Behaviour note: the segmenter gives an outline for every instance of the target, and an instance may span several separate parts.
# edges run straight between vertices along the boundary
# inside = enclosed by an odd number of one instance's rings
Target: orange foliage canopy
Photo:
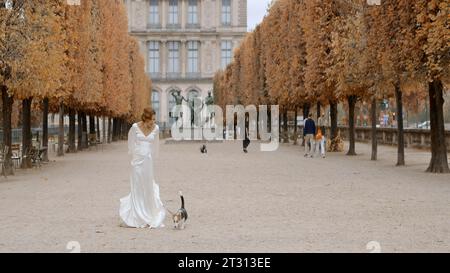
[[[374,97],[393,97],[393,90],[396,85],[401,89],[406,103],[417,107],[417,101],[425,98],[427,86],[425,82],[437,79],[445,83],[449,83],[450,37],[449,18],[450,0],[411,1],[407,0],[383,0],[379,6],[369,6],[366,0],[323,0],[317,1],[277,0],[272,5],[263,21],[253,32],[249,33],[235,53],[234,61],[225,70],[218,73],[215,78],[215,93],[221,103],[270,103],[279,104],[282,109],[295,109],[304,103],[325,102],[335,102],[351,96],[367,99]]]
[[[62,102],[70,108],[94,114],[100,114],[131,119],[138,116],[144,107],[150,104],[151,81],[145,73],[144,63],[137,42],[129,36],[126,8],[122,0],[99,0],[81,1],[81,5],[67,5],[67,0],[25,0],[23,1],[12,1],[13,7],[4,8],[4,2],[0,1],[3,6],[0,9],[1,28],[0,41],[0,84],[6,86],[9,94],[20,100],[33,97],[38,99],[49,98],[54,110]]]

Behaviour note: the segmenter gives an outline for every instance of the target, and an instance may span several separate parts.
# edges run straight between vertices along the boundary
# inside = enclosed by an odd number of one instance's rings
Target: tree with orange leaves
[[[369,95],[367,91],[369,87],[367,79],[368,57],[366,49],[367,41],[366,35],[367,31],[364,21],[363,3],[359,0],[342,3],[339,7],[339,11],[336,16],[332,19],[333,25],[332,45],[331,56],[332,56],[331,65],[328,70],[327,75],[336,85],[335,96],[344,100],[347,100],[349,111],[348,117],[349,121],[349,150],[347,155],[356,155],[355,146],[355,107],[358,99],[361,99]]]
[[[258,95],[258,102],[276,103],[288,109],[291,103],[304,103],[304,112],[309,111],[308,103],[319,102],[323,104],[330,100],[332,136],[336,133],[337,123],[336,103],[340,100],[347,100],[349,104],[350,138],[349,154],[355,154],[354,127],[354,114],[357,100],[372,99],[372,159],[376,161],[377,155],[376,128],[377,100],[383,98],[396,98],[396,114],[398,133],[398,152],[397,165],[404,166],[403,108],[405,104],[419,105],[416,101],[424,98],[424,82],[430,82],[428,89],[433,127],[432,132],[432,159],[428,170],[432,172],[449,172],[444,136],[444,124],[442,111],[444,82],[449,82],[449,29],[447,25],[449,10],[449,0],[434,0],[417,3],[406,0],[383,0],[379,6],[370,7],[365,0],[333,0],[311,1],[278,0],[273,4],[264,20],[244,42],[238,51],[239,55],[223,74],[216,78],[220,90],[233,90],[233,92],[223,91],[236,97],[243,95],[235,92],[243,88],[247,97],[251,86],[255,85],[250,75],[255,74],[261,91]],[[251,47],[247,41],[250,37],[254,37],[255,44]],[[257,68],[247,67],[254,63]],[[242,72],[242,78],[235,77]]]
[[[132,91],[130,105],[132,111],[129,112],[128,120],[135,121],[139,120],[143,111],[145,107],[147,107],[150,101],[151,80],[147,76],[145,73],[145,62],[142,55],[140,54],[138,42],[133,38],[129,38],[129,64],[131,80],[132,87]]]
[[[328,77],[327,72],[328,68],[332,65],[332,46],[333,20],[338,15],[339,9],[336,1],[330,0],[322,1],[302,1],[304,7],[300,9],[301,13],[300,17],[302,21],[302,27],[305,34],[306,50],[305,86],[309,101],[313,102],[316,101],[323,105],[330,103],[331,127],[330,138],[332,142],[337,136],[337,99],[334,93],[336,84],[333,77]]]
[[[449,20],[450,16],[450,0],[431,0],[429,1],[418,1],[414,3],[414,10],[416,15],[417,27],[416,43],[420,48],[423,58],[419,67],[411,66],[412,70],[417,72],[416,75],[421,76],[428,82],[428,90],[430,105],[431,138],[432,150],[432,157],[427,172],[438,173],[449,173],[450,171],[448,163],[447,150],[445,138],[445,131],[443,109],[444,100],[443,96],[444,90],[444,82],[449,82],[450,78],[450,46],[449,42],[450,38]]]
[[[420,53],[416,43],[414,43],[414,39],[416,24],[416,16],[413,8],[414,3],[407,0],[384,0],[382,4],[376,8],[380,9],[380,15],[375,22],[378,29],[378,41],[381,45],[380,50],[381,73],[385,82],[393,87],[396,100],[397,109],[396,113],[398,133],[398,153],[397,166],[401,166],[405,165],[404,151],[403,110],[403,97],[404,93],[401,89],[402,84],[410,80],[413,76],[409,68],[419,61],[418,57]]]
[[[33,99],[40,100],[51,97],[57,99],[68,95],[63,88],[65,73],[64,64],[65,60],[64,47],[60,42],[63,37],[61,29],[61,23],[64,1],[55,0],[51,1],[23,1],[19,2],[13,1],[10,7],[2,10],[8,18],[17,18],[6,23],[6,32],[10,33],[4,41],[8,50],[2,54],[3,66],[8,72],[3,85],[4,92],[3,97],[5,105],[4,110],[8,111],[8,105],[14,98],[22,101],[22,122],[23,126],[22,147],[24,158],[22,162],[22,168],[32,167],[29,155],[32,146],[31,139],[31,110]],[[4,128],[5,135],[10,134],[10,120],[7,113],[4,117]],[[7,135],[5,145],[11,147],[11,141]]]
[[[131,121],[149,102],[149,92],[151,83],[145,73],[143,62],[136,43],[128,36],[127,19],[124,3],[118,0],[111,1],[105,0],[81,1],[81,5],[68,6],[65,0],[37,1],[1,1],[0,13],[2,32],[0,36],[0,82],[3,100],[5,144],[11,147],[11,107],[14,99],[23,100],[23,119],[24,129],[23,146],[26,151],[31,145],[30,116],[32,99],[43,100],[43,145],[48,146],[47,121],[48,111],[60,111],[60,133],[58,154],[63,155],[62,147],[64,143],[63,116],[68,112],[70,117],[69,132],[69,150],[74,152],[75,142],[75,114],[78,110],[79,137],[86,132],[86,112],[91,116],[91,129],[94,128],[94,116],[104,114],[122,119],[121,126],[125,130],[126,121]],[[28,167],[29,160],[24,160],[24,166]],[[79,138],[79,147],[82,142]]]

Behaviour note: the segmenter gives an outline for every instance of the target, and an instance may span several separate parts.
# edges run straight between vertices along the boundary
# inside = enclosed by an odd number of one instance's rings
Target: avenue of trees
[[[138,42],[128,35],[126,8],[121,0],[97,0],[81,1],[81,5],[68,5],[66,0],[0,0],[0,87],[2,102],[3,144],[12,147],[11,114],[14,101],[22,101],[23,151],[27,151],[32,145],[31,125],[31,111],[42,111],[43,146],[48,146],[48,129],[47,118],[50,113],[60,113],[60,131],[58,143],[58,155],[64,155],[64,114],[69,116],[68,152],[74,152],[88,147],[87,138],[82,135],[99,134],[99,116],[103,121],[103,128],[108,128],[108,138],[118,139],[126,130],[129,123],[138,118],[143,109],[150,101],[151,82],[144,71],[144,59],[140,54]],[[30,167],[30,162],[25,159],[21,165],[25,168]],[[11,160],[11,150],[6,157],[7,162]],[[76,135],[78,135],[78,145],[76,146]],[[89,120],[90,128],[86,128]]]
[[[249,33],[235,53],[233,62],[215,75],[214,88],[218,104],[222,106],[229,104],[278,104],[285,120],[288,112],[303,109],[303,115],[307,116],[312,106],[316,106],[320,113],[320,107],[330,106],[331,141],[337,138],[337,104],[342,101],[348,106],[349,136],[350,145],[348,155],[355,155],[355,105],[362,100],[371,103],[372,135],[376,135],[377,107],[381,99],[395,99],[398,134],[398,166],[405,165],[404,150],[403,108],[407,105],[428,99],[430,111],[432,156],[427,172],[442,173],[449,172],[445,134],[443,108],[443,94],[450,83],[450,33],[449,20],[450,0],[411,1],[407,0],[381,0],[381,5],[369,5],[366,0],[277,0],[272,5],[262,23]],[[372,137],[372,161],[377,159],[377,138]]]

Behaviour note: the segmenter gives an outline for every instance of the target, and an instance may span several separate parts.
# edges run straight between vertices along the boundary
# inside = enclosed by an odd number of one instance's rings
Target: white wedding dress
[[[129,153],[132,157],[131,164],[132,169],[130,177],[131,187],[131,193],[120,200],[120,218],[128,227],[143,228],[160,228],[164,227],[163,222],[167,213],[160,199],[159,187],[154,180],[153,160],[158,156],[159,150],[159,128],[156,124],[155,129],[146,137],[136,123],[131,127],[128,136],[128,149]]]

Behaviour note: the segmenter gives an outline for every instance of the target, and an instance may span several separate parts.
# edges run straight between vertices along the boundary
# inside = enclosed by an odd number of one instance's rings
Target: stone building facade
[[[160,126],[168,129],[176,119],[171,111],[175,103],[172,93],[178,91],[188,100],[198,97],[204,99],[213,88],[213,77],[216,71],[225,67],[232,60],[233,52],[247,32],[247,0],[124,0],[128,10],[130,34],[138,39],[142,53],[146,61],[146,71],[153,81],[152,94],[152,105],[157,113],[157,118]]]

